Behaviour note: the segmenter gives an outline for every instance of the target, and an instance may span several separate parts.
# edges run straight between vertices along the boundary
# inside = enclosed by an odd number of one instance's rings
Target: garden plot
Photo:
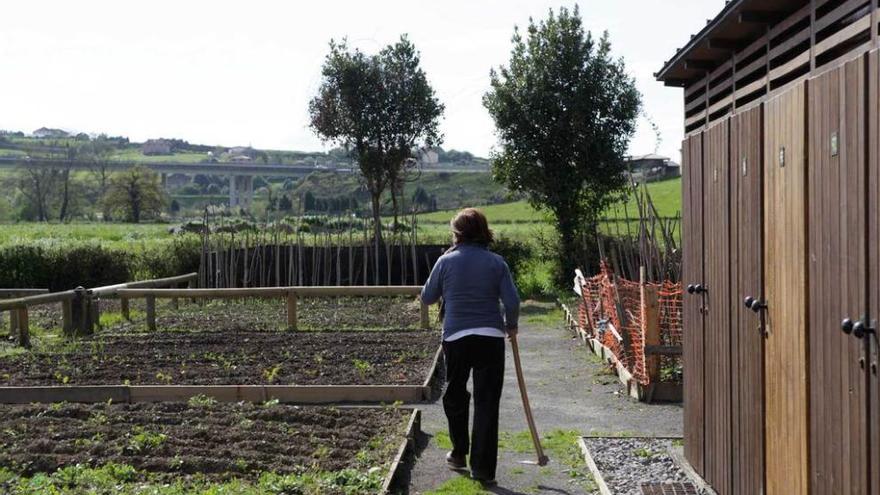
[[[0,358],[0,386],[96,385],[421,385],[430,377],[440,338],[430,331],[339,332],[239,332],[219,330],[208,332],[200,332],[117,335],[97,335],[61,345],[41,347]]]
[[[192,395],[206,394],[223,401],[279,399],[283,402],[309,403],[421,401],[432,394],[439,356],[439,334],[420,328],[420,305],[410,297],[304,298],[299,309],[301,325],[295,330],[286,330],[285,302],[277,300],[228,300],[199,304],[166,301],[156,309],[159,316],[156,332],[147,331],[141,300],[131,300],[129,320],[123,317],[119,301],[101,301],[101,327],[91,336],[70,340],[62,337],[52,307],[34,309],[33,348],[29,350],[0,345],[0,402],[92,402],[109,399],[128,402],[172,400],[185,400]]]
[[[283,493],[377,493],[383,489],[413,428],[417,428],[417,418],[411,410],[392,408],[333,408],[288,406],[275,403],[218,403],[199,395],[186,402],[146,404],[92,404],[0,405],[0,490],[4,493]]]

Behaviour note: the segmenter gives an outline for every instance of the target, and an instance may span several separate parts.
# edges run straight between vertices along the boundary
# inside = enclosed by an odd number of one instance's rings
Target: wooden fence
[[[81,287],[72,290],[50,293],[43,291],[34,296],[24,292],[24,297],[15,297],[0,301],[0,312],[10,311],[10,333],[15,336],[19,346],[30,347],[29,309],[35,306],[60,303],[62,307],[62,331],[68,335],[86,335],[92,333],[95,326],[99,325],[100,311],[98,302],[102,299],[116,298],[120,290],[127,288],[144,288],[171,287],[195,284],[198,278],[197,272],[174,277],[132,282],[89,289]],[[6,290],[6,293],[13,294],[16,290]],[[123,310],[127,311],[124,303]]]
[[[418,296],[421,292],[422,286],[326,286],[322,287],[281,287],[214,289],[174,289],[128,288],[118,289],[117,293],[123,303],[123,317],[130,318],[127,311],[129,299],[144,299],[146,306],[146,322],[148,330],[156,331],[156,300],[184,298],[195,299],[220,299],[243,298],[283,299],[286,303],[288,329],[297,330],[297,303],[299,299],[309,297],[341,297],[364,296],[384,297],[395,296]],[[428,305],[422,303],[420,309],[420,326],[425,329],[430,328]]]

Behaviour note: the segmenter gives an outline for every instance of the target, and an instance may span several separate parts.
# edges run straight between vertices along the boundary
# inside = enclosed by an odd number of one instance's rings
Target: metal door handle
[[[842,321],[841,326],[842,331],[846,334],[851,335],[856,338],[861,339],[867,335],[875,333],[875,329],[871,327],[862,320],[853,322],[851,318],[847,318]]]
[[[708,289],[704,286],[701,284],[691,284],[687,286],[687,292],[690,294],[698,294],[707,293]]]
[[[745,307],[751,310],[756,313],[761,311],[767,309],[767,304],[764,302],[751,296],[747,296],[743,302]]]

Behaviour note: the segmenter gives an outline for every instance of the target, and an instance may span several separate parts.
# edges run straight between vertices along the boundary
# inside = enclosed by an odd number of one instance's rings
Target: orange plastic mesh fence
[[[582,296],[578,313],[580,323],[588,337],[596,339],[609,349],[640,384],[645,385],[651,383],[645,367],[644,328],[641,319],[641,288],[639,283],[616,277],[607,264],[602,263],[600,273],[587,279],[582,286]],[[681,346],[682,325],[681,312],[681,284],[667,281],[662,284],[650,284],[658,289],[659,299],[659,318],[661,345]],[[680,365],[677,357],[662,356],[661,369],[666,370],[667,377],[676,380],[680,380]]]

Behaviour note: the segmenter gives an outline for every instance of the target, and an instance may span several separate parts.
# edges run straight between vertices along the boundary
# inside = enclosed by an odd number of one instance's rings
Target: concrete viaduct
[[[95,162],[40,158],[0,157],[0,169],[43,168],[51,168],[79,170],[93,170],[100,167],[113,172],[127,170],[136,166],[144,166],[160,174],[164,185],[167,176],[171,174],[225,176],[229,178],[229,207],[238,207],[249,208],[253,199],[253,180],[254,176],[271,177],[284,177],[301,178],[315,171],[321,171],[346,174],[351,173],[358,173],[357,169],[347,168],[325,168],[310,166],[279,164],[260,164],[233,162],[195,163],[116,161]],[[488,173],[488,169],[483,168],[447,167],[422,167],[422,172],[443,172]]]

